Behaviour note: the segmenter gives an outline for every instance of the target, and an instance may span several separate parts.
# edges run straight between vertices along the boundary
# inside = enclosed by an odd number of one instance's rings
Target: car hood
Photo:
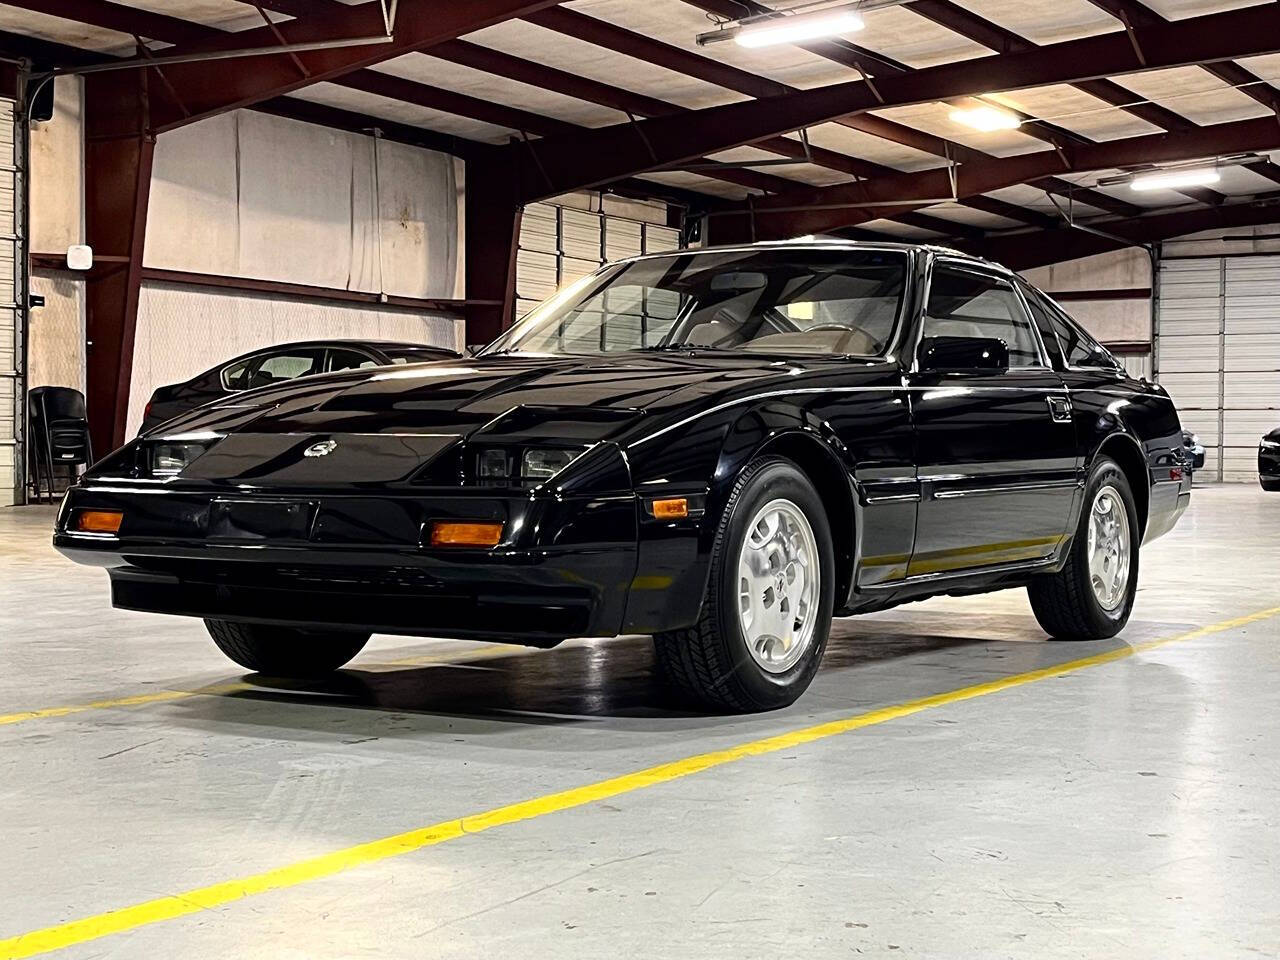
[[[273,434],[435,434],[464,436],[516,420],[522,433],[540,430],[553,435],[569,421],[582,424],[573,432],[589,442],[606,438],[642,418],[745,387],[777,381],[791,383],[805,371],[805,362],[738,354],[631,354],[595,357],[499,356],[381,368],[317,377],[240,395],[199,409],[164,426],[163,436],[197,432]]]
[[[210,448],[183,470],[177,482],[248,487],[301,488],[402,483],[460,442],[517,445],[546,442],[585,447],[611,439],[625,444],[722,401],[801,386],[803,381],[847,379],[851,366],[823,357],[810,363],[726,352],[699,354],[622,354],[598,357],[501,356],[373,369],[310,378],[235,396],[169,422],[143,440],[210,440]],[[113,464],[91,472],[90,480],[113,473]]]

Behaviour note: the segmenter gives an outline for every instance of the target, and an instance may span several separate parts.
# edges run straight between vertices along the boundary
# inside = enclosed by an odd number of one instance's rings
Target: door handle
[[[1058,423],[1072,423],[1072,406],[1069,397],[1049,396],[1046,399],[1052,421]]]

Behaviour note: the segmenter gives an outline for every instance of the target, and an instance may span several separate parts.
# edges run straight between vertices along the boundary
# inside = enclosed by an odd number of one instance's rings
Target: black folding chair
[[[42,473],[51,503],[55,494],[55,467],[66,467],[68,484],[74,482],[81,466],[86,467],[94,463],[88,425],[85,398],[81,392],[72,388],[48,386],[29,390],[29,425],[28,446],[37,502],[42,499],[41,489]]]

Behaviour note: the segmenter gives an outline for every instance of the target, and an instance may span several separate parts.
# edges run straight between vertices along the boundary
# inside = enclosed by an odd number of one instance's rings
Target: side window
[[[1066,365],[1070,367],[1105,369],[1117,369],[1121,366],[1111,353],[1099,344],[1044,295],[1032,289],[1027,297],[1042,326],[1047,322],[1051,331],[1057,337]],[[1040,318],[1041,312],[1046,317],[1045,321]]]
[[[323,358],[323,350],[292,350],[269,354],[260,361],[249,377],[249,388],[257,388],[320,372]]]
[[[223,368],[220,375],[222,384],[225,389],[232,391],[241,391],[248,388],[248,379],[250,366],[255,358],[246,358]]]
[[[938,264],[933,269],[928,304],[924,321],[924,337],[942,336],[999,339],[1007,345],[1010,368],[1043,366],[1032,324],[1010,282],[979,273]]]
[[[327,371],[332,372],[376,366],[377,362],[369,356],[352,350],[340,349],[330,349],[328,353]]]

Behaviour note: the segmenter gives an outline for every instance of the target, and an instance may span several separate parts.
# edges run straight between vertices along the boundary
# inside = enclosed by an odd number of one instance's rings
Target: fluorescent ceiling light
[[[1131,189],[1138,191],[1149,191],[1215,184],[1221,180],[1221,175],[1217,169],[1212,167],[1204,167],[1176,170],[1166,170],[1137,176],[1130,183]]]
[[[972,108],[954,110],[950,116],[953,121],[972,127],[980,131],[987,132],[1016,129],[1021,126],[1021,119],[1013,113],[990,106],[985,105]]]
[[[853,6],[782,16],[758,22],[742,24],[733,38],[742,47],[755,48],[785,43],[795,43],[862,30],[865,26],[864,20]]]

